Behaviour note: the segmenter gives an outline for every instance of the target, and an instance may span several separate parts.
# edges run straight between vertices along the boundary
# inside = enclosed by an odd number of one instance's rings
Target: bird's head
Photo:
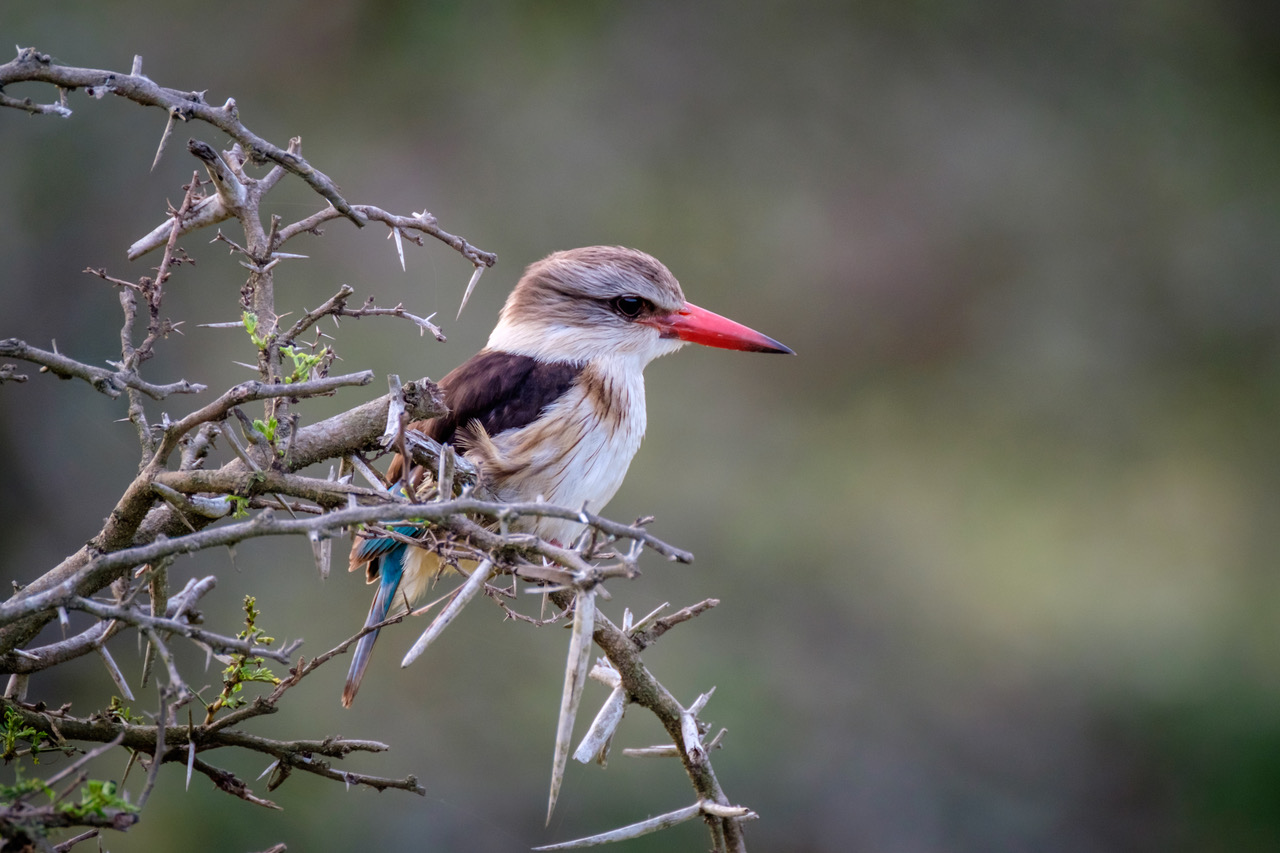
[[[548,360],[588,363],[599,359],[624,359],[641,368],[650,361],[690,343],[747,351],[791,353],[790,349],[768,337],[686,301],[678,281],[662,263],[646,253],[627,248],[598,246],[556,252],[529,266],[507,300],[487,347]]]

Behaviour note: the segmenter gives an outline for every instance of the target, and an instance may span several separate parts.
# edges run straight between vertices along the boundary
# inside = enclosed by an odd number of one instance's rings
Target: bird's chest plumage
[[[639,370],[628,370],[609,365],[592,364],[584,367],[572,385],[529,424],[497,433],[469,450],[468,455],[478,462],[490,487],[504,500],[527,501],[540,497],[551,504],[599,512],[616,493],[643,438],[646,422],[643,376]],[[542,518],[519,526],[539,535],[566,543],[573,539],[582,526],[569,520]]]

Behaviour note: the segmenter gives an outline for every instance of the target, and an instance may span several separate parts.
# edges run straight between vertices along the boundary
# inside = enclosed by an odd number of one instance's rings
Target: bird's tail
[[[374,625],[385,620],[400,586],[404,545],[381,557],[380,578],[377,592],[371,604],[364,627]],[[356,644],[341,700],[344,707],[350,707],[358,690],[369,662],[373,648],[379,633],[379,629],[364,635]]]

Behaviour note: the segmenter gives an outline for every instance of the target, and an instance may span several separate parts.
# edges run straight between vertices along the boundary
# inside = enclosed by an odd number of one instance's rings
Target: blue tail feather
[[[372,602],[364,627],[376,624],[386,619],[400,585],[408,546],[390,539],[368,540],[364,545],[372,545],[369,551],[378,564],[379,587]],[[350,708],[369,662],[374,644],[380,631],[376,630],[365,635],[357,642],[342,695],[342,705]],[[402,531],[397,527],[397,532],[413,533],[415,529],[407,528]]]

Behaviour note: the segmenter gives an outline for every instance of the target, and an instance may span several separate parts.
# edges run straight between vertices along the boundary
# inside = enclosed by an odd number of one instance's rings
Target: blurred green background
[[[649,436],[609,514],[622,520],[653,512],[655,533],[698,554],[692,568],[649,560],[641,580],[614,587],[608,615],[718,596],[722,606],[667,636],[646,659],[683,702],[717,685],[705,716],[730,732],[714,763],[729,797],[762,814],[747,830],[752,849],[800,851],[1127,851],[1280,849],[1280,408],[1280,6],[1261,0],[705,3],[119,2],[0,6],[0,44],[33,45],[67,64],[127,71],[135,53],[156,82],[238,102],[245,124],[279,144],[300,134],[304,153],[356,202],[437,213],[443,226],[500,256],[459,323],[452,320],[471,267],[444,246],[409,247],[406,274],[381,228],[334,223],[276,275],[281,311],[314,306],[347,282],[363,297],[444,318],[448,344],[422,339],[407,321],[347,321],[339,334],[340,369],[439,377],[479,348],[522,267],[554,249],[605,242],[641,247],[667,262],[692,300],[791,344],[798,359],[688,350],[649,368]],[[412,669],[396,665],[422,623],[387,632],[354,710],[339,708],[342,661],[308,680],[258,732],[381,738],[393,751],[349,761],[363,772],[418,775],[428,796],[349,790],[297,774],[274,795],[280,814],[235,801],[169,766],[140,826],[104,842],[110,850],[398,850],[513,851],[591,833],[688,804],[692,794],[677,765],[615,757],[606,770],[572,764],[550,829],[542,827],[566,634],[509,622],[480,602]],[[0,332],[98,363],[119,355],[117,298],[86,266],[134,279],[154,260],[126,263],[124,248],[158,223],[197,165],[183,149],[187,136],[225,144],[208,126],[182,126],[157,170],[148,171],[166,117],[121,100],[71,95],[71,120],[0,112]],[[138,463],[124,404],[33,372],[31,382],[0,388],[0,554],[5,579],[28,582],[94,533]],[[306,542],[260,542],[176,564],[177,576],[220,573],[205,612],[229,625],[246,590],[258,595],[268,631],[320,653],[360,626],[369,591],[352,575],[319,581]],[[175,275],[164,313],[187,324],[147,367],[152,382],[186,378],[219,388],[247,378],[248,336],[195,324],[235,319],[243,270],[205,233],[182,242],[199,263]],[[98,662],[32,680],[32,697],[101,708],[113,689]],[[695,823],[629,846],[629,850],[705,849],[705,830]],[[317,209],[316,196],[287,180],[270,207],[289,221]],[[633,710],[614,748],[660,741],[658,726]],[[314,419],[380,394],[379,385],[299,407]],[[210,756],[251,781],[266,761]],[[131,679],[140,668],[131,636],[114,644]],[[180,416],[199,403],[174,397],[150,410]],[[9,92],[49,101],[51,89],[26,85]],[[588,715],[605,694],[588,687]]]

